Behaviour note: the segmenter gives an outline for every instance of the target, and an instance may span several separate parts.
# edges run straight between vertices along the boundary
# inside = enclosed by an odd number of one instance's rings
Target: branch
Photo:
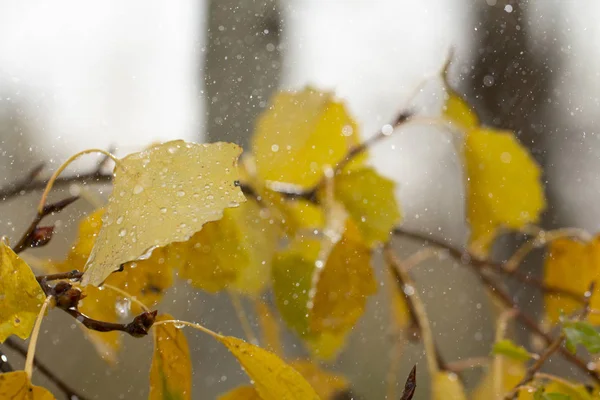
[[[0,200],[4,201],[22,194],[28,193],[37,190],[43,190],[46,186],[49,180],[38,180],[37,178],[44,166],[40,164],[31,171],[26,178],[1,188],[0,189]],[[94,170],[86,173],[58,178],[54,183],[54,187],[61,187],[68,186],[75,183],[96,183],[100,184],[112,181],[112,174],[103,173],[102,170],[106,161],[103,159]]]
[[[35,367],[59,388],[67,397],[67,399],[72,400],[76,399],[81,400],[86,400],[87,398],[69,385],[54,373],[51,368],[48,367],[36,358],[33,361]],[[8,338],[3,344],[21,355],[21,356],[26,357],[27,353],[26,349],[18,344],[12,338]]]
[[[18,254],[28,248],[40,247],[46,245],[51,240],[53,232],[53,227],[40,227],[39,225],[43,219],[49,215],[60,212],[79,198],[77,196],[73,196],[54,203],[45,205],[43,209],[37,213],[29,227],[24,233],[16,245],[13,247],[13,251]]]
[[[576,292],[558,287],[549,285],[538,279],[518,271],[509,269],[507,263],[501,263],[488,260],[484,260],[474,257],[466,251],[458,249],[449,245],[443,241],[436,239],[428,235],[406,231],[401,228],[395,228],[393,232],[395,236],[408,238],[429,244],[442,249],[458,261],[464,264],[469,264],[477,268],[488,268],[493,271],[508,277],[511,277],[525,284],[536,287],[545,293],[562,295],[582,303],[585,303],[585,297]]]
[[[501,288],[499,284],[492,278],[488,274],[484,267],[490,267],[497,272],[501,272],[505,270],[502,264],[497,264],[471,257],[468,253],[463,252],[443,242],[420,234],[404,231],[397,227],[394,231],[394,235],[399,236],[406,237],[430,243],[446,250],[453,257],[461,261],[461,264],[469,266],[480,279],[483,284],[509,309],[514,309],[516,313],[515,318],[528,329],[543,339],[549,347],[556,339],[546,332],[527,314],[520,310],[508,292]],[[559,345],[558,350],[565,359],[587,374],[598,383],[600,383],[600,376],[596,371],[588,369],[587,363],[563,347]],[[588,300],[582,296],[576,295],[578,299],[584,303]],[[541,286],[540,289],[545,290],[546,286]],[[513,272],[507,273],[507,275],[515,274]],[[561,289],[561,294],[567,294],[563,293]]]

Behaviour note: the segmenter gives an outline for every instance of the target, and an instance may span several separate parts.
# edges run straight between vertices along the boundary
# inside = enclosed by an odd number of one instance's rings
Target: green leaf
[[[531,355],[526,349],[521,346],[517,345],[508,339],[504,339],[494,344],[492,352],[493,355],[502,355],[508,357],[517,361],[526,361],[530,359]]]
[[[563,326],[563,331],[566,336],[566,346],[573,354],[576,350],[576,346],[580,344],[586,348],[591,353],[596,353],[600,352],[600,335],[592,325],[586,322],[580,321],[566,321]]]

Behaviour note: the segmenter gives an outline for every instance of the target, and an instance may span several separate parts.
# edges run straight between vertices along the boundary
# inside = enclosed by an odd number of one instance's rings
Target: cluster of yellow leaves
[[[550,245],[544,262],[544,283],[550,287],[554,287],[572,291],[583,296],[593,282],[596,282],[595,290],[590,300],[590,307],[597,310],[600,306],[600,300],[598,283],[600,279],[600,235],[587,242],[582,242],[574,239],[564,238],[553,241]],[[553,293],[545,294],[546,312],[549,322],[557,323],[562,312],[567,315],[581,308],[581,304],[575,300],[564,295]],[[587,319],[593,324],[600,324],[600,315],[591,312]]]
[[[464,158],[467,192],[467,217],[471,228],[470,249],[474,254],[485,256],[501,228],[517,230],[529,224],[536,224],[545,206],[544,190],[540,180],[541,170],[526,149],[522,146],[511,132],[487,128],[480,125],[478,117],[468,104],[449,88],[449,92],[443,115],[458,129],[464,133],[464,147],[462,153]]]

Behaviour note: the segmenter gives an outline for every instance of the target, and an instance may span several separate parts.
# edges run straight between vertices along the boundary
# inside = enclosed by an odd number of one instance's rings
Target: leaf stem
[[[418,294],[411,277],[405,270],[389,245],[384,248],[384,255],[386,262],[396,270],[401,277],[407,290],[409,285],[412,289],[409,298],[413,305],[416,318],[417,318],[419,323],[429,371],[431,376],[435,376],[441,370],[436,356],[437,350],[427,315],[425,307]]]
[[[237,317],[240,323],[246,337],[248,341],[255,345],[260,344],[251,326],[246,313],[241,302],[240,298],[237,293],[236,293],[229,289],[228,294],[233,306]]]
[[[40,200],[38,207],[38,213],[41,213],[43,209],[46,202],[47,197],[55,182],[58,177],[66,168],[70,164],[78,158],[84,155],[92,153],[98,153],[102,154],[106,157],[111,159],[118,165],[120,161],[113,155],[106,150],[98,149],[88,149],[75,154],[66,160],[54,173],[48,181],[45,189]]]
[[[105,283],[101,286],[107,289],[111,290],[121,295],[139,305],[144,312],[150,312],[150,309],[142,302],[135,296],[132,295],[124,290],[112,285]]]
[[[49,303],[52,299],[52,296],[47,296],[43,303],[41,307],[33,328],[28,348],[27,353],[24,370],[30,380],[31,380],[36,347],[42,320],[44,316]]]

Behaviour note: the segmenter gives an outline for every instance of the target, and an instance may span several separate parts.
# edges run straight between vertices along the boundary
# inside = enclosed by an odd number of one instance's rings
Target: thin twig
[[[34,357],[33,362],[34,367],[47,377],[51,381],[65,394],[68,400],[87,400],[87,397],[83,395],[55,374],[53,370],[40,361],[37,357]],[[23,357],[26,358],[27,354],[27,350],[10,337],[3,344]]]
[[[545,293],[562,295],[582,303],[586,300],[582,294],[566,289],[546,284],[542,281],[534,277],[522,273],[517,270],[511,271],[507,268],[506,263],[501,263],[488,260],[482,260],[470,254],[465,250],[458,249],[450,245],[445,242],[434,238],[429,235],[407,231],[400,228],[395,228],[393,232],[395,236],[408,238],[429,244],[444,250],[451,256],[462,263],[471,265],[478,268],[488,268],[495,272],[515,279],[525,284],[536,287]]]
[[[542,354],[540,354],[536,361],[528,368],[524,377],[515,387],[510,393],[506,395],[505,400],[513,400],[517,398],[520,389],[533,381],[536,375],[551,356],[553,354],[560,349],[566,337],[565,333],[561,332],[546,348]],[[578,318],[579,320],[587,318],[590,308],[590,302],[592,294],[594,290],[595,283],[593,281],[586,293],[585,300],[586,298],[583,308]]]
[[[516,311],[516,319],[528,329],[543,339],[549,346],[555,339],[541,328],[535,320],[518,308],[517,304],[513,300],[510,294],[506,291],[490,276],[484,267],[491,267],[492,271],[499,272],[504,271],[504,267],[500,264],[492,263],[475,258],[441,241],[420,234],[404,231],[398,228],[394,230],[394,234],[398,236],[407,237],[432,244],[447,250],[449,254],[471,268],[476,274],[484,285],[508,308]],[[565,359],[587,374],[598,383],[600,383],[600,375],[595,371],[591,370],[587,367],[587,363],[563,347],[559,347],[558,350]],[[587,300],[582,296],[574,294],[570,294],[577,298],[583,303]],[[547,292],[547,288],[544,284],[539,288]],[[561,294],[566,294],[570,292],[561,292]]]
[[[33,247],[40,247],[48,243],[52,235],[52,227],[48,228],[42,228],[38,226],[42,221],[47,216],[61,211],[79,198],[76,196],[72,196],[55,203],[45,205],[41,210],[37,212],[33,220],[18,242],[13,248],[13,251],[18,254],[28,248]]]

